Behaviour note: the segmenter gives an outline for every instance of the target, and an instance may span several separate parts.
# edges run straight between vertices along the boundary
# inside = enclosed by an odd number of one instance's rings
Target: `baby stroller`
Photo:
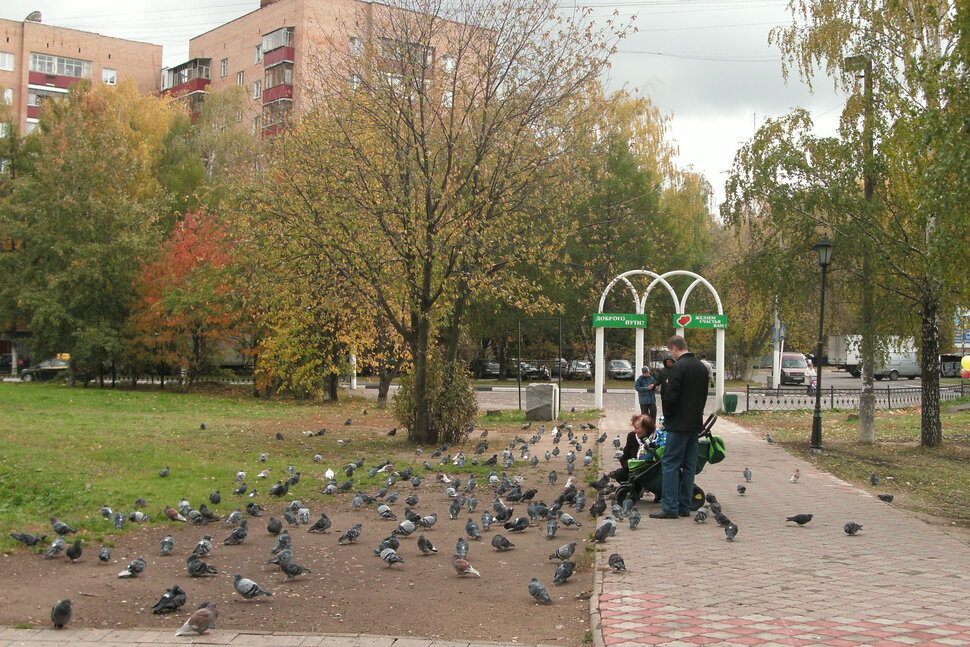
[[[627,497],[632,497],[634,503],[640,500],[644,492],[649,492],[659,499],[662,495],[662,468],[661,463],[664,447],[659,447],[650,458],[642,460],[628,460],[630,479],[620,484],[615,495],[616,502],[622,505]],[[711,414],[705,422],[699,435],[699,439],[696,473],[700,474],[707,463],[719,463],[725,456],[725,444],[723,438],[712,434],[711,429],[717,418],[717,414]],[[692,496],[692,510],[696,510],[704,504],[706,493],[695,483]]]

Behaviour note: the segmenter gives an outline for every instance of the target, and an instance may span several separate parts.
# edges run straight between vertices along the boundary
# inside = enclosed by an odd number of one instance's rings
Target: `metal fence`
[[[745,395],[745,410],[788,410],[815,409],[815,394],[802,387],[796,389],[752,387],[748,386]],[[874,388],[876,408],[885,409],[915,407],[921,405],[921,387],[906,387],[892,388],[887,386]],[[821,407],[828,409],[858,409],[862,388],[822,388]],[[962,382],[956,385],[940,385],[940,401],[953,400],[970,395],[970,386]]]

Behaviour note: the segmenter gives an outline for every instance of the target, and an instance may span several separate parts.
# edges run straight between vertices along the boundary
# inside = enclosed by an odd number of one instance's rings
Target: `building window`
[[[13,105],[14,101],[14,91],[11,87],[4,90],[3,98],[3,102],[7,105]]]
[[[38,88],[29,88],[28,93],[28,106],[40,107],[47,100],[53,97],[63,96],[67,93],[40,89]]]
[[[262,46],[263,45],[259,44],[255,46],[255,57],[254,62],[258,64],[262,62],[263,58],[262,51]]]
[[[221,59],[220,76],[223,77],[227,76],[228,72],[228,58]]]
[[[454,92],[450,90],[446,90],[442,96],[442,103],[444,107],[449,108],[453,107],[454,97]]]
[[[351,74],[351,80],[350,78],[351,86],[352,90],[356,91],[361,87],[362,83],[362,77],[357,74]]]
[[[364,43],[363,39],[355,36],[351,36],[349,40],[349,50],[351,54],[355,56],[361,56],[364,52]]]
[[[8,136],[10,129],[9,124],[5,122],[0,122],[0,138],[4,138]],[[6,160],[0,160],[1,162]]]
[[[37,120],[32,120],[28,119],[26,123],[25,134],[31,134],[37,128],[38,124]]]
[[[117,70],[110,68],[102,68],[102,82],[107,85],[116,85],[117,81]]]
[[[261,135],[261,116],[258,115],[253,117],[252,124],[253,122],[253,135]]]
[[[456,61],[454,57],[445,55],[447,56],[442,57],[442,66],[443,70],[447,73],[453,73],[456,67]]]
[[[84,60],[31,52],[30,57],[30,71],[39,72],[51,75],[57,75],[88,79],[91,79],[91,62]]]
[[[14,69],[15,58],[13,53],[5,52],[0,52],[0,70],[9,71],[13,71]]]
[[[262,82],[258,80],[253,83],[253,99],[260,99],[262,92]]]
[[[281,47],[290,47],[293,43],[294,27],[283,27],[263,36],[262,45],[262,51],[264,54]]]
[[[245,75],[244,71],[241,71],[237,73],[237,85],[245,85]]]

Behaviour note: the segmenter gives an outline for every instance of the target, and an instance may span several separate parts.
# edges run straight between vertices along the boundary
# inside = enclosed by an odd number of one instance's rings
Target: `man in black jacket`
[[[666,448],[662,460],[662,510],[648,515],[653,518],[670,519],[690,516],[698,449],[698,436],[703,426],[703,416],[708,394],[708,370],[688,349],[685,339],[679,336],[669,338],[667,345],[676,362],[668,371],[666,383],[661,393],[667,434]]]

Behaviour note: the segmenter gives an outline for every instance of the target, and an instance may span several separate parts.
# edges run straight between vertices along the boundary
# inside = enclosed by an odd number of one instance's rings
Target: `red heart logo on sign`
[[[684,314],[678,318],[677,322],[679,326],[684,327],[692,320],[692,316],[688,314]]]

